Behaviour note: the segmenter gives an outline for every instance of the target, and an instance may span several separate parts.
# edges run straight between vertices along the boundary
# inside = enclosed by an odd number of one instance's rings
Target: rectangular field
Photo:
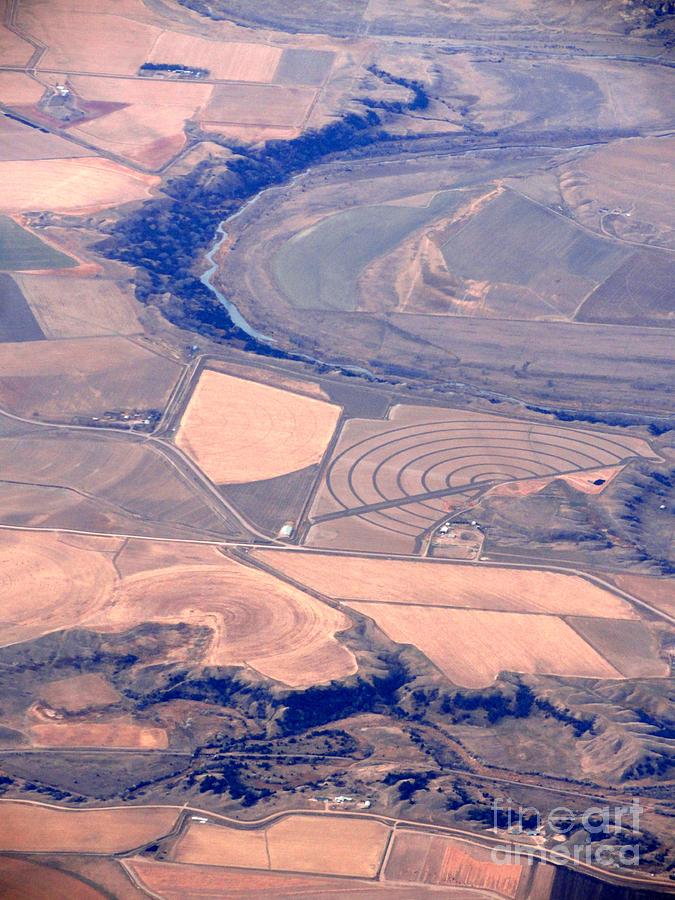
[[[469,843],[454,841],[449,838],[429,835],[403,830],[397,830],[385,871],[386,881],[470,887],[488,890],[501,897],[515,898],[519,884],[526,868],[517,863],[503,864],[492,861],[490,850]]]
[[[267,850],[266,829],[244,830],[218,825],[190,822],[186,830],[176,845],[172,853],[172,861],[183,863],[268,869],[269,865]]]
[[[385,602],[395,604],[413,604],[513,612],[524,612],[587,616],[616,619],[636,619],[635,615],[628,603],[612,593],[578,576],[530,569],[514,569],[485,566],[480,567],[424,561],[408,561],[313,553],[255,550],[254,555],[278,570],[313,589],[338,599]]]
[[[580,617],[574,617],[566,620],[582,638],[590,644],[609,662],[627,678],[667,677],[670,672],[670,665],[660,656],[657,638],[643,622],[636,622]]]
[[[142,331],[135,309],[135,302],[128,288],[124,288],[113,281],[94,278],[68,278],[46,275],[19,275],[16,279],[45,335],[50,338],[65,338],[136,334]]]
[[[30,418],[34,416],[67,421],[73,416],[102,416],[106,411],[163,408],[172,387],[180,372],[180,366],[175,362],[148,350],[122,337],[98,337],[33,344],[32,342],[0,344],[0,406],[10,412]]]
[[[0,849],[4,851],[25,852],[50,852],[115,853],[130,849],[164,835],[172,828],[179,812],[173,808],[143,808],[67,810],[45,805],[3,800],[0,804]]]
[[[224,124],[270,127],[299,127],[303,122],[315,95],[315,91],[309,88],[273,85],[226,85],[220,84],[215,87],[209,103],[202,116],[202,123],[209,126]]]
[[[274,77],[275,81],[282,84],[291,84],[319,86],[329,73],[332,67],[335,54],[330,51],[303,49],[294,49],[290,48],[284,50]]]
[[[155,750],[168,748],[168,738],[165,729],[138,725],[127,719],[104,722],[51,722],[33,725],[29,730],[33,746],[56,748],[105,748]]]
[[[24,270],[59,269],[76,266],[75,261],[18,224],[11,218],[0,215],[0,268],[13,271]]]
[[[602,657],[567,624],[557,616],[442,608],[382,603],[350,602],[348,606],[375,620],[389,638],[400,643],[415,645],[455,684],[476,689],[490,685],[502,671],[595,678],[620,678],[620,673]]]
[[[371,878],[376,875],[382,858],[390,831],[388,827],[377,821],[344,817],[304,816],[289,816],[269,827],[267,837],[271,869],[298,871],[310,873],[358,876]]]
[[[177,63],[181,65],[208,69],[211,78],[244,82],[271,82],[283,53],[289,52],[264,43],[245,43],[234,41],[213,41],[187,34],[165,31],[154,45],[146,61],[154,63]]]

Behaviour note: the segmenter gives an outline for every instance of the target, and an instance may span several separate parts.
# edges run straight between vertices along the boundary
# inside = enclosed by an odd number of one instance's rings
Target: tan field
[[[48,3],[20,4],[16,23],[49,48],[41,60],[42,67],[70,71],[105,72],[134,75],[141,64],[145,62],[154,42],[161,35],[161,29],[149,24],[150,15],[141,0],[122,0],[112,6],[104,0],[90,0],[85,4],[75,5],[69,0],[52,0]]]
[[[268,869],[269,865],[266,830],[244,830],[223,826],[190,822],[187,829],[174,848],[172,855],[172,861],[183,863]]]
[[[19,275],[15,277],[44,334],[50,338],[70,338],[109,335],[124,335],[140,333],[142,329],[136,315],[134,298],[130,290],[113,281],[92,278],[84,279],[44,275]]]
[[[602,657],[565,622],[556,616],[426,607],[396,604],[354,602],[347,605],[372,618],[393,641],[417,646],[441,671],[457,685],[474,688],[484,687],[492,683],[502,671],[595,678],[622,678],[621,674]]]
[[[675,617],[675,578],[660,578],[641,575],[626,574],[614,575],[613,580],[619,588],[624,590],[647,603]]]
[[[178,60],[184,65],[199,67],[208,69],[212,78],[236,81],[267,82],[272,81],[282,53],[281,49],[265,44],[213,41],[191,35],[173,32],[164,32],[154,45],[147,61],[155,63],[164,63]]]
[[[34,725],[29,729],[31,740],[34,746],[39,747],[71,748],[80,747],[113,748],[124,748],[148,750],[166,749],[168,745],[168,738],[164,729],[138,725],[133,723],[129,716],[103,723],[73,722],[51,722]]]
[[[576,160],[561,174],[560,183],[562,195],[582,223],[598,230],[602,210],[613,209],[631,213],[631,219],[623,219],[627,238],[640,242],[644,239],[642,229],[649,234],[650,241],[668,247],[675,247],[675,217],[670,199],[675,188],[675,170],[673,150],[675,146],[675,137],[618,140],[596,149]],[[639,91],[635,97],[645,97]],[[626,98],[633,92],[627,91]],[[636,229],[632,235],[630,229]]]
[[[0,27],[0,57],[5,65],[9,66],[12,65],[21,66],[28,62],[33,53],[33,48],[28,42],[23,40],[3,24]],[[3,22],[5,19],[7,0],[3,0],[0,4],[0,12]]]
[[[341,817],[291,815],[264,829],[244,830],[214,825],[191,823],[173,852],[173,861],[185,863],[226,866],[366,877],[374,877],[377,873],[390,829],[379,822]]]
[[[352,654],[336,640],[335,634],[350,627],[350,621],[346,615],[323,604],[306,594],[268,575],[225,558],[214,550],[212,565],[179,564],[171,568],[142,572],[124,579],[116,595],[114,605],[88,618],[88,624],[107,629],[123,630],[144,621],[185,621],[208,626],[213,630],[214,638],[205,665],[247,665],[267,676],[293,686],[309,685],[352,674],[356,671],[356,663]]]
[[[411,900],[410,887],[349,878],[323,877],[310,875],[274,873],[151,861],[136,857],[123,863],[149,891],[165,900],[181,900],[201,898],[212,900],[245,900],[254,896],[258,900],[296,900],[299,896],[319,900],[361,900],[365,897],[385,897],[389,900]],[[452,900],[494,900],[494,894],[452,888]],[[415,898],[439,898],[438,890],[418,883],[415,887]]]
[[[389,833],[388,827],[376,821],[353,819],[347,817],[289,816],[271,826],[267,831],[270,865],[271,869],[367,877],[374,877],[377,873]]]
[[[326,554],[257,550],[254,554],[266,563],[309,587],[338,599],[385,601],[389,603],[435,605],[460,608],[592,616],[620,619],[636,618],[629,604],[610,592],[578,576],[537,570],[466,566],[441,563],[393,560],[338,556]]]
[[[77,712],[94,707],[106,706],[117,703],[121,698],[121,694],[98,674],[86,674],[62,679],[47,683],[40,688],[40,698],[52,708],[68,712]]]
[[[23,859],[4,857],[0,863],[0,895],[9,900],[101,900],[107,896],[89,884],[59,869]]]
[[[336,633],[351,627],[349,617],[267,574],[226,558],[214,549],[209,550],[210,563],[178,559],[175,564],[152,570],[152,551],[144,569],[120,580],[113,565],[109,541],[92,538],[83,546],[75,546],[53,534],[2,532],[0,536],[0,587],[3,598],[2,642],[6,644],[29,639],[61,628],[82,625],[106,631],[126,630],[144,622],[185,622],[208,626],[214,634],[205,665],[247,665],[267,676],[294,686],[309,685],[352,674],[357,670],[354,656],[335,639]],[[140,732],[134,732],[134,741],[141,741]]]
[[[3,599],[0,614],[2,618],[2,643],[6,644],[29,639],[59,628],[75,624],[95,609],[102,609],[108,601],[114,586],[116,577],[112,561],[106,554],[96,552],[96,538],[90,539],[89,549],[78,550],[54,534],[27,533],[4,531],[0,534],[0,593]]]
[[[131,849],[163,835],[170,831],[177,817],[177,810],[173,808],[141,808],[70,810],[16,801],[2,800],[0,808],[0,849],[5,851],[26,852],[34,851],[51,852],[115,853]]]
[[[83,157],[85,158],[0,162],[0,179],[3,184],[3,191],[0,197],[0,211],[7,212],[31,210],[78,213],[83,214],[125,202],[144,199],[150,195],[151,190],[159,181],[157,177],[133,171],[106,159]]]
[[[185,141],[184,124],[208,103],[213,87],[208,84],[160,81],[152,79],[128,80],[82,76],[75,76],[70,80],[76,92],[88,101],[121,102],[128,106],[100,117],[72,127],[72,133],[102,148],[149,167],[158,167],[181,149]]]
[[[31,418],[34,413],[45,418],[68,419],[74,415],[100,415],[109,410],[162,408],[180,371],[178,364],[122,337],[101,337],[39,343],[39,348],[32,342],[0,344],[0,407],[14,414]]]
[[[492,861],[489,850],[466,843],[461,843],[444,837],[427,835],[403,830],[396,832],[392,849],[389,856],[385,873],[386,880],[444,885],[458,885],[487,889],[502,897],[515,898],[524,869],[520,864],[503,864]]]
[[[0,76],[0,94],[5,104],[12,106],[28,105],[37,103],[40,99],[44,92],[44,87],[24,73],[7,71],[1,71]],[[0,54],[4,60],[5,56],[0,46]]]
[[[332,436],[340,414],[339,406],[258,383],[207,370],[203,372],[184,414],[176,439],[178,446],[188,453],[214,482],[221,484],[242,483],[270,478],[304,468],[320,461]]]
[[[296,127],[301,126],[317,93],[314,89],[299,87],[288,87],[276,85],[234,85],[220,84],[215,87],[209,104],[202,116],[202,124],[209,125],[227,124],[266,127]]]

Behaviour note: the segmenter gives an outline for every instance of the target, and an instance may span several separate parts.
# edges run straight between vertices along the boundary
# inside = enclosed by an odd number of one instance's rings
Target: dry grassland
[[[177,817],[177,810],[170,808],[141,808],[69,810],[15,801],[2,800],[0,808],[0,849],[5,851],[28,852],[76,852],[106,854],[129,850],[163,835],[170,831]]]
[[[320,461],[331,438],[340,414],[340,408],[336,405],[250,381],[211,371],[203,371],[184,414],[176,439],[177,445],[187,452],[214,482],[222,484],[242,483],[270,478],[304,468]]]
[[[518,864],[499,864],[492,861],[488,850],[466,843],[461,843],[439,836],[433,836],[402,830],[396,832],[392,849],[387,864],[385,875],[386,880],[444,885],[458,885],[486,889],[504,897],[515,898],[524,868]]]
[[[222,826],[191,822],[172,852],[172,861],[183,863],[267,869],[268,865],[266,830],[244,830]]]
[[[439,563],[337,556],[326,554],[258,550],[253,554],[266,563],[307,586],[337,599],[376,600],[391,603],[433,605],[478,609],[591,616],[620,619],[637,618],[628,603],[611,593],[578,576],[535,570],[464,566]]]
[[[167,749],[168,739],[165,729],[134,724],[128,716],[103,723],[97,722],[47,722],[34,725],[29,729],[32,744],[37,747],[72,748],[94,747],[99,748],[123,748],[148,750]]]
[[[4,857],[0,862],[0,895],[7,900],[101,900],[107,896],[103,893],[97,890],[91,885],[58,869],[23,859]]]
[[[106,159],[86,158],[27,161],[0,161],[0,180],[4,186],[0,198],[0,211],[8,212],[33,210],[78,213],[83,214],[129,201],[143,199],[149,196],[152,188],[160,181],[157,177],[132,171]]]
[[[180,371],[179,365],[122,337],[101,337],[40,343],[38,350],[33,342],[0,344],[0,407],[14,414],[30,418],[35,413],[45,418],[68,419],[74,415],[99,415],[109,410],[162,408]]]
[[[328,874],[372,877],[376,876],[389,833],[388,827],[376,821],[318,816],[290,816],[269,827],[267,833],[270,865],[272,869]]]
[[[44,334],[50,338],[70,338],[109,335],[124,335],[140,333],[142,329],[136,314],[135,303],[131,291],[110,280],[72,278],[46,275],[18,275],[16,279]]]
[[[147,61],[155,63],[179,62],[183,65],[199,67],[208,69],[212,78],[235,81],[266,82],[272,81],[283,51],[267,44],[213,41],[191,35],[167,31],[162,34],[154,45]]]
[[[52,708],[72,713],[81,711],[93,707],[107,706],[118,702],[122,695],[98,674],[85,674],[49,682],[40,688],[40,698]]]
[[[185,142],[184,123],[206,105],[211,96],[212,86],[207,84],[163,81],[150,79],[121,81],[113,78],[75,76],[70,79],[74,89],[89,101],[120,102],[129,105],[106,115],[72,127],[70,132],[100,147],[149,167],[157,167],[180,151]]]
[[[640,242],[644,241],[671,248],[675,247],[675,212],[670,198],[675,190],[675,137],[629,139],[612,142],[576,159],[562,174],[560,182],[561,193],[581,222],[598,230],[602,211],[609,209],[632,213],[630,217],[621,216],[614,226],[615,232],[620,236]]]
[[[416,606],[396,604],[352,602],[348,606],[373,619],[389,638],[400,643],[416,645],[454,684],[474,688],[485,687],[492,683],[502,671],[595,678],[622,678],[621,674],[603,658],[566,623],[557,616]]]

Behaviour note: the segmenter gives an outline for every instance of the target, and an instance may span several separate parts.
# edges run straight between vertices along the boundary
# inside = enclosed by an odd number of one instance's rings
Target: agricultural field
[[[206,369],[202,374],[186,410],[176,437],[176,444],[195,460],[213,481],[220,484],[233,484],[267,479],[299,470],[320,461],[328,445],[340,415],[340,407],[323,401]]]
[[[425,561],[408,561],[313,553],[283,553],[272,550],[256,550],[255,556],[297,581],[336,599],[424,605],[500,611],[512,611],[565,615],[584,615],[602,618],[630,620],[636,618],[628,603],[607,590],[575,575],[529,569],[482,568]]]
[[[35,341],[42,340],[45,336],[33,313],[16,281],[3,272],[0,276],[0,343],[8,342]]]
[[[60,159],[0,161],[0,174],[4,187],[0,203],[0,213],[13,213],[19,211],[49,210],[57,212],[79,214],[91,213],[123,202],[146,199],[157,182],[156,177],[131,170],[107,159],[88,156],[83,158]]]
[[[438,836],[423,835],[413,831],[399,830],[395,836],[392,849],[389,855],[385,872],[385,880],[415,883],[475,887],[493,891],[500,897],[515,898],[521,881],[526,877],[527,868],[518,863],[502,864],[491,861],[489,851],[471,844],[458,842]]]
[[[635,457],[657,458],[645,441],[631,437],[539,424],[467,412],[450,413],[438,407],[394,406],[386,420],[350,419],[344,426],[309,514],[309,545],[355,549],[370,531],[369,547],[379,531],[381,548],[414,550],[425,531],[442,520],[452,496],[472,488],[490,488],[501,483],[539,481],[542,477],[615,465]]]
[[[177,810],[169,808],[143,808],[75,810],[62,809],[23,802],[3,801],[0,825],[0,847],[4,851],[24,852],[29,851],[53,852],[58,851],[76,852],[113,853],[130,849],[153,840],[170,831],[177,817]]]
[[[219,826],[190,823],[187,831],[177,844],[173,857],[176,862],[322,874],[328,874],[372,878],[377,874],[390,829],[376,821],[291,815],[263,830],[245,831]]]
[[[668,0],[561,3],[557,0],[295,0],[0,0],[0,815],[0,894],[19,900],[337,898],[501,900],[658,900],[675,866],[672,830],[675,485],[672,395],[673,327],[675,18]],[[507,802],[542,815],[536,836],[512,826]],[[493,858],[496,844],[536,850],[537,865]],[[592,803],[611,819],[591,835],[583,816]],[[562,839],[544,819],[561,808],[570,831]],[[573,848],[583,849],[588,864],[548,864]],[[640,825],[616,819],[633,799],[640,802]],[[624,844],[639,853],[639,866],[624,865]]]
[[[263,572],[227,558],[211,547],[195,557],[186,552],[168,553],[169,544],[160,559],[142,542],[128,550],[103,538],[76,541],[56,534],[1,532],[3,597],[3,643],[23,641],[76,624],[118,633],[146,622],[185,622],[206,627],[212,636],[201,664],[214,666],[245,665],[283,683],[300,686],[346,676],[357,671],[354,657],[335,636],[351,626],[348,615],[323,604],[299,590]],[[55,724],[42,730],[63,746],[77,743],[77,726]],[[150,729],[146,736],[131,723],[127,739],[152,744],[163,740]],[[101,726],[104,738],[114,726]],[[125,569],[128,554],[132,558],[131,571]]]
[[[65,278],[58,276],[42,274],[38,275],[18,275],[14,278],[46,338],[58,339],[138,334],[143,332],[137,314],[137,308],[131,292],[127,286],[108,279],[80,278]]]
[[[46,242],[30,231],[22,227],[14,220],[6,216],[0,216],[0,268],[12,271],[68,268],[76,265],[75,261]]]
[[[181,369],[176,362],[123,337],[102,337],[46,342],[40,342],[38,354],[32,342],[0,344],[0,407],[8,412],[23,417],[70,422],[73,416],[100,417],[109,411],[162,408]]]
[[[613,679],[621,677],[617,669],[608,662],[586,641],[578,636],[564,620],[556,616],[418,606],[410,604],[364,603],[351,601],[347,606],[373,619],[393,641],[415,644],[454,684],[471,688],[488,687],[504,670],[534,674]]]

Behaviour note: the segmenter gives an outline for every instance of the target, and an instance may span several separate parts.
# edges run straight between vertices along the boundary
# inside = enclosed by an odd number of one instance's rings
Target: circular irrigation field
[[[326,474],[325,489],[314,510],[315,519],[351,511],[383,526],[383,519],[421,530],[440,518],[447,509],[445,497],[503,482],[550,477],[563,473],[617,465],[648,446],[632,438],[468,413],[398,407],[390,422],[353,420],[347,424]],[[446,418],[432,418],[443,411]]]

